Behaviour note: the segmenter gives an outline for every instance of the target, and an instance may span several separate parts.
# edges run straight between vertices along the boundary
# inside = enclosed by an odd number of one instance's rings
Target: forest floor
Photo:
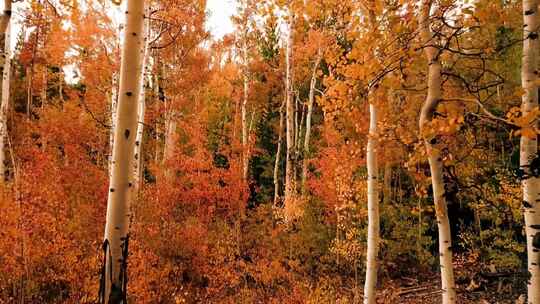
[[[458,299],[458,303],[463,304],[525,304],[523,295],[526,293],[525,282],[523,276],[519,274],[495,273],[478,273],[473,275],[471,279],[465,279],[458,269],[456,276]],[[433,274],[419,279],[403,278],[386,282],[380,292],[379,295],[378,303],[385,304],[401,303],[406,304],[437,304],[441,302],[440,278],[437,274]]]

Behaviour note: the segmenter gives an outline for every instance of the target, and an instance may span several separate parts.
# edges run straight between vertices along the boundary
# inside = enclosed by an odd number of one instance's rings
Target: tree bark
[[[279,194],[279,169],[281,158],[282,139],[283,135],[284,119],[284,109],[286,101],[285,97],[279,109],[280,117],[278,135],[278,142],[275,160],[273,176],[274,182],[274,206],[278,206]]]
[[[537,167],[533,167],[539,158],[538,153],[538,144],[536,136],[532,138],[522,135],[520,145],[520,170],[522,174],[522,182],[525,228],[527,243],[528,269],[530,276],[528,283],[528,304],[540,304],[540,241],[540,180]],[[522,73],[522,87],[524,91],[521,108],[523,116],[527,115],[538,107],[538,74],[540,43],[538,36],[538,28],[540,25],[538,10],[539,0],[530,0],[528,1],[523,1],[524,35]],[[525,127],[536,127],[539,122],[535,118],[533,125]]]
[[[118,100],[118,73],[115,69],[112,74],[111,85],[111,118],[110,122],[111,128],[109,140],[110,153],[108,157],[109,175],[110,179],[112,175],[112,154],[114,139],[117,112]],[[122,25],[119,25],[117,33],[118,37],[116,41],[116,49],[118,50],[120,47],[119,43],[122,30]]]
[[[286,59],[286,92],[287,96],[286,101],[286,143],[287,147],[286,154],[285,194],[284,201],[286,211],[291,208],[294,203],[296,193],[295,178],[295,155],[296,157],[295,148],[295,132],[294,128],[295,124],[295,104],[293,88],[293,49],[294,16],[291,14],[290,18],[288,40],[287,38]]]
[[[376,304],[376,290],[378,270],[378,257],[380,242],[379,190],[378,145],[378,116],[377,107],[371,99],[373,92],[371,89],[368,93],[370,120],[367,148],[367,189],[368,211],[368,229],[367,244],[366,267],[366,278],[364,286],[364,304]],[[371,0],[367,11],[371,30],[377,33],[378,30],[375,9],[375,1]]]
[[[376,303],[376,295],[375,290],[377,282],[378,260],[377,262],[379,247],[379,234],[380,230],[379,221],[379,198],[378,175],[377,152],[378,139],[377,114],[377,109],[374,104],[370,104],[370,122],[369,135],[367,147],[367,162],[368,178],[367,182],[368,212],[368,226],[367,249],[366,279],[364,287],[364,304],[372,304]]]
[[[247,181],[248,177],[249,160],[250,156],[249,149],[249,139],[247,117],[247,108],[249,87],[248,70],[248,64],[247,41],[244,42],[242,47],[243,65],[243,100],[241,108],[242,135],[243,175],[244,181]],[[244,40],[248,39],[247,38],[247,24],[244,37]]]
[[[434,46],[426,46],[434,44],[434,35],[430,28],[430,12],[432,4],[432,0],[423,0],[421,10],[419,17],[420,35],[424,45],[424,51],[429,64],[428,79],[428,90],[426,99],[421,111],[419,121],[419,126],[424,142],[430,166],[433,192],[433,197],[435,208],[438,227],[439,239],[439,248],[442,288],[442,296],[443,304],[454,304],[456,301],[456,294],[452,260],[452,247],[450,228],[445,195],[445,187],[443,177],[443,166],[441,153],[433,144],[437,138],[428,138],[426,135],[426,128],[430,128],[429,123],[433,118],[434,113],[442,97],[442,82],[441,71],[442,67],[438,57],[438,49]]]
[[[312,115],[315,98],[315,92],[317,81],[317,73],[320,63],[322,59],[322,50],[319,48],[312,72],[310,84],[309,96],[307,108],[306,121],[306,126],[304,139],[302,171],[302,190],[305,195],[306,191],[307,169],[309,161],[310,145],[311,131],[312,119]]]
[[[0,53],[3,61],[0,66],[2,77],[1,93],[0,116],[0,183],[5,182],[5,173],[6,169],[5,162],[5,141],[7,137],[7,128],[8,110],[10,98],[11,62],[10,41],[10,36],[11,27],[10,23],[11,15],[11,7],[12,5],[11,0],[5,0],[3,16],[0,19],[0,33],[3,33],[4,44],[2,44],[0,39],[0,48],[2,45],[4,49],[0,49]]]
[[[27,89],[27,115],[29,120],[33,119],[32,118],[33,96],[33,86],[35,70],[35,64],[36,54],[39,42],[39,37],[40,31],[38,26],[35,31],[35,36],[30,65],[26,70],[26,77],[28,78]]]
[[[112,155],[114,140],[115,129],[116,123],[118,96],[118,76],[116,72],[113,72],[112,78],[111,97],[111,114],[110,127],[109,146],[110,151],[108,164],[109,172],[109,179],[112,175]]]
[[[104,252],[104,259],[100,295],[100,302],[107,304],[125,304],[127,300],[127,266],[129,231],[131,212],[130,204],[133,182],[133,158],[135,142],[135,134],[137,129],[138,107],[137,102],[141,89],[141,67],[143,40],[144,0],[128,0],[126,13],[126,34],[123,43],[121,61],[119,94],[117,120],[114,137],[112,168],[112,175],[109,188],[107,215],[103,248]]]

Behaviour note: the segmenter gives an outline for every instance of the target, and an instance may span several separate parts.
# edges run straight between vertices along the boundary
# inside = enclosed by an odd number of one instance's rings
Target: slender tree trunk
[[[28,77],[27,92],[27,115],[29,120],[31,120],[32,109],[33,105],[33,84],[35,71],[35,67],[34,67],[36,55],[37,50],[39,42],[39,26],[36,30],[35,38],[35,42],[33,47],[32,54],[31,62],[29,67],[27,67],[27,71],[26,76]]]
[[[368,213],[367,263],[366,270],[366,279],[364,289],[364,304],[372,304],[376,303],[376,295],[375,290],[377,282],[378,263],[377,259],[379,250],[379,232],[380,228],[379,223],[379,202],[378,171],[377,156],[378,142],[377,109],[374,104],[370,104],[370,122],[369,135],[367,147],[367,166],[368,174],[367,179]]]
[[[0,39],[0,48],[2,45],[4,50],[0,49],[1,58],[3,59],[3,64],[0,65],[2,77],[0,113],[0,183],[3,183],[5,179],[5,173],[6,169],[5,164],[5,143],[7,136],[7,130],[8,110],[10,98],[11,62],[10,41],[11,23],[10,25],[11,13],[11,0],[5,0],[3,16],[0,19],[0,33],[3,33],[4,44]]]
[[[244,41],[242,49],[243,63],[244,64],[243,71],[243,100],[241,108],[242,135],[243,173],[243,177],[244,181],[247,181],[248,177],[249,157],[250,159],[248,144],[249,146],[249,139],[247,117],[247,108],[249,88],[248,69],[248,62],[247,43],[248,42]],[[247,32],[246,34],[243,39],[247,39]]]
[[[293,85],[293,57],[292,50],[293,46],[294,18],[291,13],[290,19],[289,30],[286,53],[286,92],[287,96],[286,103],[286,143],[287,147],[286,154],[285,194],[284,202],[286,210],[292,208],[294,203],[296,191],[295,182],[295,158],[295,132],[294,128],[295,124],[295,111]]]
[[[366,255],[366,278],[364,288],[364,304],[376,304],[376,290],[378,270],[378,257],[380,241],[379,187],[378,148],[378,113],[376,105],[370,100],[373,95],[373,91],[369,90],[368,95],[370,118],[370,122],[367,149],[367,172],[368,170],[367,183],[368,215],[367,257]],[[369,4],[368,12],[370,27],[374,32],[378,33],[375,9],[375,1],[373,0]]]
[[[115,130],[113,149],[112,172],[109,189],[107,215],[103,248],[104,252],[104,261],[100,293],[100,302],[107,304],[127,304],[127,266],[129,231],[131,212],[130,204],[133,182],[133,163],[138,111],[137,101],[141,90],[141,74],[143,39],[144,0],[128,0],[126,13],[126,33],[122,49],[117,123]]]
[[[299,96],[297,94],[297,112],[299,112],[300,118],[297,122],[296,126],[295,127],[296,133],[295,137],[296,141],[296,155],[297,162],[300,158],[300,154],[303,153],[303,147],[301,147],[302,141],[302,135],[304,132],[303,127],[304,129],[304,122],[306,118],[307,114],[307,108],[305,104],[301,104]]]
[[[310,145],[311,131],[312,119],[312,115],[315,97],[315,92],[317,81],[317,74],[318,68],[322,59],[322,50],[319,48],[316,60],[315,61],[311,77],[308,103],[307,107],[306,122],[305,136],[304,139],[302,173],[302,190],[305,195],[306,191],[307,169],[309,161]]]
[[[282,103],[279,111],[280,115],[278,135],[278,142],[275,160],[273,176],[274,182],[274,206],[278,206],[279,196],[279,168],[281,159],[282,139],[283,135],[284,119],[284,109],[286,101],[286,97]]]
[[[161,110],[164,105],[165,95],[162,91],[160,85],[161,75],[160,60],[156,51],[153,55],[154,61],[154,66],[153,68],[154,72],[153,83],[152,82],[154,93],[154,99],[158,106],[158,109]],[[163,156],[161,153],[161,140],[162,134],[164,134],[166,130],[165,127],[161,128],[161,123],[156,119],[156,123],[155,132],[156,133],[155,140],[155,162],[156,164],[160,162],[160,156],[163,160]]]
[[[28,119],[31,119],[31,114],[33,102],[33,92],[32,88],[33,78],[33,68],[29,67],[26,68],[27,86],[27,115]]]
[[[433,144],[437,138],[426,138],[426,130],[442,97],[442,82],[441,71],[442,67],[438,57],[437,58],[438,50],[435,46],[426,46],[424,49],[429,65],[428,80],[428,91],[426,99],[421,111],[419,122],[420,131],[423,137],[430,166],[434,201],[439,235],[439,248],[442,288],[442,296],[443,304],[452,304],[456,303],[456,294],[452,260],[452,245],[449,221],[445,196],[445,187],[443,177],[443,165],[440,151]],[[430,11],[432,4],[432,0],[423,0],[419,20],[421,37],[425,45],[433,44],[434,35],[431,31],[430,26]]]
[[[525,230],[527,238],[528,269],[530,276],[528,283],[528,304],[540,304],[540,248],[540,179],[538,175],[538,167],[533,167],[539,158],[537,137],[529,137],[522,134],[520,146],[520,167],[522,174],[523,203],[524,207]],[[523,61],[522,66],[522,86],[525,93],[522,99],[522,105],[521,109],[524,116],[535,110],[538,106],[538,91],[539,87],[538,82],[538,74],[540,43],[538,36],[540,23],[538,9],[540,1],[536,0],[530,0],[528,1],[523,1],[524,29]],[[532,125],[527,127],[536,127],[539,122],[535,119]]]
[[[299,150],[299,146],[298,141],[300,137],[300,127],[298,126],[302,125],[298,122],[302,119],[299,119],[300,111],[300,102],[299,98],[298,93],[295,94],[294,111],[295,114],[294,119],[294,128],[293,126],[294,134],[294,146],[295,154],[297,157]],[[296,170],[296,165],[295,168]]]

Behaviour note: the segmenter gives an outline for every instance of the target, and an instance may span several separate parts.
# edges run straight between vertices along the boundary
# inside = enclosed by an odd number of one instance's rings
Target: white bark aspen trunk
[[[0,183],[3,183],[5,179],[5,173],[6,169],[5,164],[5,141],[7,137],[7,128],[8,110],[10,98],[11,58],[10,45],[10,37],[11,27],[10,23],[11,15],[11,0],[5,0],[4,11],[1,20],[0,27],[0,31],[3,31],[4,49],[0,51],[1,56],[4,62],[0,65],[2,76],[1,94],[0,115]]]
[[[248,42],[244,41],[242,49],[244,67],[243,68],[243,100],[241,108],[242,137],[243,171],[243,177],[244,181],[247,181],[248,175],[249,159],[248,136],[247,109],[249,87],[248,70],[248,64],[247,43]],[[247,32],[244,36],[244,39],[247,39]]]
[[[370,123],[367,147],[367,169],[368,173],[367,178],[368,220],[367,252],[366,257],[366,278],[364,286],[364,304],[376,304],[376,290],[378,270],[378,258],[380,239],[379,189],[379,172],[377,160],[378,156],[378,120],[377,107],[371,99],[373,92],[370,90],[368,94],[370,117]],[[377,31],[377,24],[375,12],[375,1],[371,1],[368,11],[370,26],[373,31]]]
[[[296,127],[295,125],[295,130],[297,130],[295,137],[296,141],[296,155],[297,162],[300,158],[300,154],[303,153],[303,145],[301,148],[302,140],[302,136],[301,136],[304,132],[303,127],[304,129],[304,122],[307,115],[306,116],[307,108],[305,104],[301,104],[299,94],[297,96],[297,112],[299,112],[300,118],[297,122]]]
[[[112,176],[112,159],[114,139],[117,112],[118,102],[118,71],[114,70],[112,74],[111,95],[111,116],[110,125],[111,127],[109,141],[110,153],[108,157],[109,173],[109,178],[113,177]],[[116,42],[117,42],[115,46],[117,50],[120,49],[120,38],[122,34],[123,28],[123,24],[119,24],[117,31],[117,38]]]
[[[317,57],[315,61],[311,77],[308,103],[307,107],[306,122],[306,126],[304,139],[302,171],[302,191],[305,195],[306,193],[307,169],[309,160],[310,144],[311,131],[312,119],[312,115],[315,98],[315,92],[317,81],[317,74],[318,68],[322,59],[322,51],[319,47]]]
[[[275,160],[273,176],[274,182],[274,206],[278,206],[279,194],[279,169],[281,158],[282,140],[283,136],[284,118],[284,109],[286,101],[285,97],[280,107],[280,115],[278,135],[278,142]]]
[[[295,156],[298,155],[298,149],[299,129],[299,98],[298,94],[295,94],[294,111],[294,128],[293,126],[294,134],[293,136],[294,140],[294,146]]]
[[[145,32],[143,56],[140,85],[141,89],[138,102],[138,120],[137,133],[135,142],[134,161],[134,192],[137,197],[141,186],[142,179],[143,165],[142,149],[144,130],[145,115],[146,89],[145,83],[147,74],[150,75],[150,71],[148,70],[150,53],[149,49],[150,27],[150,23],[149,18],[146,18],[145,23]],[[149,16],[149,9],[146,10],[146,15]]]
[[[528,281],[528,304],[540,304],[540,298],[540,180],[538,173],[539,167],[533,167],[538,159],[538,148],[537,137],[532,138],[522,135],[520,146],[520,170],[522,174],[523,203],[524,207],[525,230],[527,238],[528,269],[530,277]],[[524,35],[522,71],[522,87],[525,93],[522,98],[522,114],[526,115],[538,107],[538,74],[540,43],[538,36],[538,28],[540,25],[538,10],[539,0],[530,0],[528,1],[523,1]],[[538,123],[536,119],[530,127],[536,127]]]
[[[110,150],[108,158],[109,178],[113,177],[112,176],[112,159],[114,138],[116,122],[117,103],[118,99],[118,83],[117,79],[118,75],[115,71],[112,76],[111,99],[111,110],[110,108],[111,114],[110,127],[111,127],[110,131],[109,144]]]
[[[296,190],[295,183],[294,167],[295,165],[295,132],[294,128],[295,124],[295,111],[293,85],[293,56],[292,51],[293,45],[294,17],[291,13],[290,19],[286,53],[286,92],[287,96],[286,103],[286,143],[287,147],[286,154],[285,194],[284,200],[285,210],[292,208],[292,204],[294,203]]]
[[[154,64],[153,71],[154,69],[153,83],[152,81],[154,96],[154,100],[157,104],[159,110],[163,106],[160,89],[160,69],[159,67],[160,63],[158,55],[155,51],[153,55],[154,60]],[[155,158],[154,160],[156,164],[160,163],[160,155],[162,158],[161,151],[161,137],[162,133],[160,121],[156,120],[155,127]]]
[[[442,300],[443,304],[452,304],[456,303],[456,293],[453,269],[451,245],[452,247],[451,235],[445,195],[445,190],[443,176],[443,165],[440,152],[437,148],[432,145],[433,140],[424,136],[426,127],[432,119],[438,104],[442,97],[442,82],[441,71],[442,67],[438,57],[438,49],[434,46],[426,46],[424,49],[429,65],[428,78],[428,90],[426,100],[422,108],[419,121],[419,125],[420,131],[423,137],[430,166],[433,192],[433,197],[435,208],[438,227],[439,239],[439,248],[442,288]],[[434,44],[434,35],[430,28],[430,12],[432,4],[432,0],[423,0],[419,18],[420,33],[424,45]]]
[[[110,180],[104,242],[103,246],[104,252],[104,262],[100,292],[100,302],[107,304],[126,304],[128,242],[129,238],[129,227],[131,214],[130,209],[130,204],[133,182],[133,158],[138,111],[137,102],[141,89],[141,67],[143,40],[144,0],[128,0],[126,13],[126,29],[122,50],[120,76],[119,96],[116,127],[114,136],[112,170],[112,176]]]
[[[375,290],[377,282],[379,242],[379,234],[380,230],[379,219],[379,198],[378,175],[377,153],[378,143],[377,109],[374,104],[370,104],[370,122],[369,135],[367,147],[367,168],[368,174],[367,179],[368,217],[367,257],[366,274],[366,279],[364,289],[364,304],[372,304],[376,303],[376,294]]]

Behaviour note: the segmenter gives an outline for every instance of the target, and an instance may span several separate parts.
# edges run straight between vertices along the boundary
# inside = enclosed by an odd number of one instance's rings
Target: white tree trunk
[[[295,147],[295,104],[293,88],[293,56],[292,51],[293,45],[294,17],[291,13],[290,19],[289,30],[286,53],[286,92],[287,96],[286,101],[286,143],[287,147],[286,154],[285,194],[284,201],[286,209],[292,208],[292,204],[294,203],[296,191],[295,182],[295,159],[296,154]]]
[[[539,168],[534,168],[534,160],[538,160],[538,145],[536,135],[532,138],[522,135],[520,146],[520,168],[523,175],[522,181],[525,227],[527,239],[528,269],[530,276],[528,283],[528,304],[540,304],[540,205],[540,179],[538,175]],[[538,36],[538,28],[540,24],[538,10],[539,0],[530,0],[528,1],[523,1],[524,29],[523,61],[522,66],[522,86],[524,90],[524,94],[522,100],[522,114],[526,115],[538,107],[538,74],[540,43]],[[532,126],[528,127],[536,127],[539,121],[535,120]]]
[[[274,182],[274,206],[278,206],[279,194],[279,168],[281,159],[282,139],[283,135],[284,119],[284,110],[286,99],[284,99],[280,107],[279,111],[280,115],[278,135],[278,142],[275,160],[273,176]]]
[[[118,76],[116,72],[113,72],[112,78],[111,97],[111,107],[110,112],[111,110],[110,130],[109,143],[110,150],[108,158],[109,178],[113,177],[112,176],[112,159],[114,138],[116,122],[116,118],[118,98],[118,82],[117,80]]]
[[[424,104],[421,111],[419,122],[420,131],[423,137],[430,166],[433,192],[433,197],[435,208],[438,227],[439,239],[439,248],[442,288],[442,296],[443,304],[452,304],[456,303],[456,294],[452,258],[452,245],[449,221],[445,196],[445,190],[443,176],[443,165],[440,151],[436,147],[432,145],[432,139],[425,137],[425,129],[431,120],[439,102],[442,97],[442,82],[441,71],[442,67],[437,56],[438,50],[435,46],[426,46],[424,49],[429,65],[428,78],[428,93]],[[426,45],[434,43],[434,36],[430,28],[430,13],[432,2],[431,0],[423,0],[421,10],[419,17],[420,32],[423,43]]]
[[[110,180],[104,242],[104,268],[102,274],[102,283],[100,293],[100,302],[107,304],[126,304],[127,264],[130,216],[131,218],[130,204],[133,182],[133,158],[137,125],[138,107],[137,102],[141,89],[141,71],[143,40],[144,0],[128,0],[126,14],[126,33],[123,43],[121,61],[119,95],[116,127],[114,131],[113,157],[112,164],[112,176]]]
[[[11,0],[5,0],[4,11],[1,20],[0,27],[0,31],[3,31],[4,41],[4,49],[0,51],[2,57],[4,62],[0,65],[2,76],[1,94],[0,115],[0,183],[4,182],[4,177],[6,169],[5,164],[5,141],[7,137],[7,128],[8,110],[10,98],[10,86],[11,64],[10,39],[11,25],[10,26],[11,12]]]
[[[373,93],[370,89],[368,95],[370,118],[370,123],[367,147],[367,172],[368,170],[367,183],[368,215],[367,257],[366,255],[366,278],[364,288],[364,304],[376,304],[376,290],[378,270],[378,258],[380,239],[379,191],[378,152],[378,115],[376,105],[370,100]],[[373,31],[378,31],[375,9],[375,0],[369,2],[368,13],[370,25]]]
[[[153,74],[154,74],[152,83],[153,87],[154,96],[154,100],[157,104],[159,110],[163,106],[162,99],[165,96],[161,94],[160,89],[160,63],[159,59],[158,54],[154,52],[153,56],[154,60]],[[161,136],[164,131],[160,129],[161,124],[156,119],[155,128],[155,158],[154,160],[156,164],[160,163],[160,157],[164,157],[161,153]]]
[[[367,181],[368,215],[367,259],[366,272],[366,279],[364,289],[364,304],[372,304],[376,303],[376,295],[375,290],[377,282],[378,263],[377,259],[379,250],[380,228],[379,221],[379,198],[378,175],[377,153],[378,143],[377,109],[374,104],[370,104],[370,122],[369,135],[367,147],[367,168],[368,172]]]
[[[320,63],[322,59],[322,51],[319,47],[317,57],[314,64],[312,72],[310,86],[308,103],[307,107],[306,122],[306,126],[304,139],[302,173],[302,190],[305,194],[306,190],[307,170],[309,159],[311,131],[312,119],[312,115],[315,98],[315,92],[317,81],[317,73]]]
[[[244,83],[244,91],[242,103],[242,166],[242,176],[244,179],[246,182],[248,177],[249,159],[249,139],[247,117],[247,108],[249,88],[248,69],[248,64],[247,43],[245,40],[242,47],[242,55],[244,63],[244,69],[243,73]],[[244,35],[244,39],[247,39],[246,35]]]

